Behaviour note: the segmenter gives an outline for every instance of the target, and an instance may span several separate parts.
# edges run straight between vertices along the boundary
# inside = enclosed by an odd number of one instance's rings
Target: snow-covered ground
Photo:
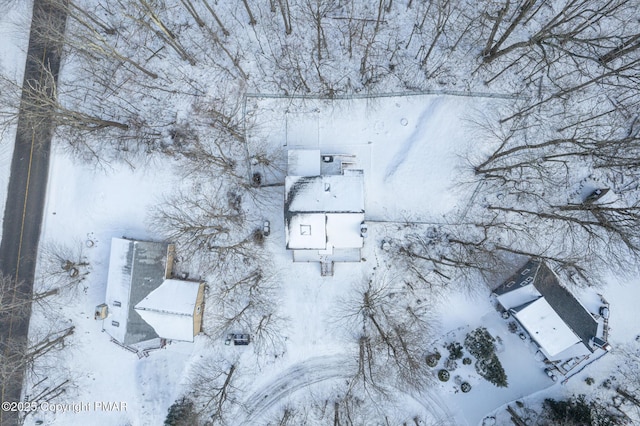
[[[355,154],[358,166],[364,170],[365,186],[366,219],[372,221],[392,221],[401,222],[407,220],[441,222],[444,215],[461,206],[459,201],[468,197],[474,186],[458,187],[457,182],[464,181],[469,169],[464,156],[477,142],[470,128],[471,122],[479,111],[494,108],[500,104],[500,100],[477,96],[418,95],[407,97],[382,97],[367,99],[335,100],[248,98],[247,105],[248,113],[256,115],[256,124],[248,133],[250,152],[253,145],[269,144],[282,147],[283,151],[298,147],[320,149],[323,154]]]
[[[173,344],[142,359],[112,343],[92,316],[93,308],[104,300],[110,238],[124,236],[143,239],[159,239],[147,230],[148,209],[179,185],[178,174],[167,161],[154,161],[134,169],[126,165],[114,165],[99,169],[72,161],[61,150],[55,150],[52,159],[42,241],[73,245],[90,239],[95,244],[84,250],[92,271],[85,282],[86,290],[64,309],[63,316],[77,325],[72,345],[65,351],[64,367],[73,372],[75,393],[66,395],[67,402],[127,401],[127,412],[40,413],[28,416],[28,421],[43,419],[54,424],[89,421],[93,424],[110,424],[127,421],[133,424],[157,424],[163,420],[168,407],[180,394],[189,364],[208,351],[229,351],[222,341],[204,344],[201,337],[193,344]],[[463,166],[462,152],[472,137],[464,132],[465,118],[486,101],[480,99],[437,96],[317,103],[317,122],[322,131],[315,141],[323,151],[356,155],[366,174],[366,217],[385,220],[401,220],[409,212],[423,219],[438,220],[438,216],[455,208],[463,191],[451,191],[456,171]],[[274,208],[264,210],[265,219],[271,220],[272,232],[267,242],[282,288],[281,312],[288,318],[286,353],[277,361],[265,362],[250,386],[242,391],[253,420],[259,421],[282,402],[281,397],[291,398],[310,386],[327,386],[344,375],[346,370],[354,361],[338,312],[341,300],[377,266],[376,234],[365,243],[363,263],[337,264],[334,278],[322,278],[317,263],[293,263],[284,246],[281,191],[274,190]],[[256,112],[258,122],[277,123],[253,128],[254,136],[262,131],[260,139],[280,148],[283,156],[292,142],[293,128],[308,129],[308,122],[294,118],[278,106],[279,100],[268,100],[269,109],[260,104]],[[283,390],[280,396],[262,400],[261,389],[271,389],[276,383]],[[417,194],[411,178],[434,184],[431,188],[421,185]],[[423,406],[436,407],[433,397],[421,396]],[[308,143],[309,135],[297,134],[298,141]],[[39,390],[35,387],[26,391],[33,394]],[[284,117],[288,128],[281,128]],[[35,315],[34,328],[39,326]]]
[[[159,239],[147,230],[148,209],[179,185],[179,174],[168,161],[153,160],[136,168],[119,164],[99,169],[74,162],[59,150],[53,151],[42,241],[72,244],[90,239],[95,244],[84,251],[92,267],[83,291],[59,313],[76,325],[76,331],[58,366],[71,372],[73,390],[65,395],[63,402],[89,404],[90,409],[64,413],[41,412],[27,416],[27,425],[41,419],[50,424],[160,424],[169,406],[183,393],[190,365],[208,354],[228,354],[232,351],[246,363],[256,362],[251,350],[238,350],[200,335],[194,344],[174,343],[142,359],[112,343],[92,316],[94,307],[104,301],[110,238],[124,236],[145,239]],[[256,124],[250,131],[249,147],[258,140],[283,151],[292,146],[317,146],[324,152],[355,154],[366,173],[366,218],[384,221],[404,221],[408,215],[415,220],[438,221],[460,208],[474,187],[453,188],[466,167],[464,152],[474,143],[465,122],[479,108],[486,108],[491,99],[434,95],[342,101],[305,101],[299,108],[277,99],[248,99]],[[288,319],[286,352],[278,359],[264,360],[253,368],[253,377],[245,382],[241,394],[248,424],[258,424],[280,407],[305,396],[310,389],[331,389],[355,363],[349,336],[339,318],[341,301],[379,265],[379,240],[385,227],[373,225],[363,251],[364,263],[337,264],[334,278],[321,277],[318,263],[293,263],[284,246],[281,190],[276,188],[274,205],[262,212],[273,229],[266,243],[281,285],[281,312]],[[438,321],[443,334],[433,345],[444,345],[453,336],[461,342],[467,332],[482,325],[502,340],[499,355],[507,374],[510,387],[497,388],[477,376],[473,369],[462,365],[456,373],[474,386],[470,394],[459,393],[453,380],[421,395],[405,395],[411,407],[458,424],[478,424],[487,414],[512,401],[553,386],[552,391],[563,386],[550,381],[530,346],[508,331],[505,322],[490,303],[487,290],[473,293],[452,292],[439,308]],[[602,290],[611,305],[611,340],[614,345],[631,341],[639,332],[633,301],[638,299],[638,285],[621,285],[614,283]],[[580,373],[605,376],[610,366],[605,357]],[[126,402],[125,411],[107,411],[94,407],[95,402]],[[565,387],[585,392],[574,378]],[[33,327],[38,328],[45,319],[35,314]],[[38,393],[38,386],[29,388],[27,392]]]

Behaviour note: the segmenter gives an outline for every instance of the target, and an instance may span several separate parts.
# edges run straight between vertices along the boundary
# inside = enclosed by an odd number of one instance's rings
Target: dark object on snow
[[[463,382],[461,385],[461,391],[464,393],[468,393],[471,389],[471,385],[467,382]]]
[[[257,187],[261,186],[262,182],[262,176],[259,172],[255,172],[252,176],[252,186]]]
[[[439,359],[441,358],[441,354],[439,352],[435,352],[437,353],[430,354],[426,356],[426,364],[430,367],[435,367],[438,363]]]
[[[236,334],[232,333],[227,335],[227,339],[225,341],[225,345],[230,345],[231,341],[236,346],[240,345],[241,346],[245,346],[249,344],[250,342],[250,335],[248,334]]]
[[[270,221],[266,220],[265,220],[263,224],[263,230],[262,232],[265,237],[270,235]]]
[[[607,342],[600,338],[594,336],[593,343],[595,346],[605,350],[608,351],[612,348],[611,347]]]
[[[553,370],[549,368],[545,368],[544,370],[547,375],[555,382],[559,379],[558,378],[555,374]]]
[[[440,381],[445,382],[447,382],[448,381],[450,377],[450,372],[445,369],[440,369],[437,374]]]
[[[595,189],[591,194],[586,197],[583,203],[585,204],[589,204],[594,202],[601,198],[606,194],[609,192],[609,188],[604,188],[600,189]]]

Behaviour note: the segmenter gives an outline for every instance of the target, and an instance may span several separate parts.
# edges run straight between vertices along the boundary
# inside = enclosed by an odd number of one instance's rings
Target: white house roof
[[[523,305],[528,302],[538,299],[541,295],[534,285],[528,285],[520,286],[516,284],[511,291],[498,295],[497,298],[501,305],[507,310],[513,308]]]
[[[361,248],[363,245],[363,239],[361,235],[361,225],[364,220],[364,213],[331,213],[326,215],[326,223],[327,245],[336,248]]]
[[[194,333],[193,319],[200,283],[196,282],[168,279],[135,306],[136,311],[156,332],[160,337],[173,340],[193,341]]]
[[[178,280],[174,279],[167,279],[163,281],[162,285],[153,291],[140,302],[136,305],[136,309],[152,310],[191,315],[193,314],[200,284],[199,282]]]
[[[547,357],[552,360],[561,353],[577,343],[581,342],[581,340],[562,319],[554,309],[548,303],[545,298],[542,297],[519,309],[514,315],[529,334],[538,344]]]
[[[103,322],[104,329],[113,337],[120,342],[124,342],[128,317],[131,281],[132,253],[133,245],[133,241],[117,238],[113,238],[111,242],[110,258],[108,272],[108,278],[106,292],[106,302],[109,314],[108,319]]]
[[[182,341],[193,342],[194,338],[194,330],[193,315],[188,315],[148,310],[137,310],[141,317],[149,324],[150,324],[159,336],[166,339]]]
[[[301,213],[290,216],[286,234],[287,242],[287,248],[292,249],[325,249],[327,244],[326,227],[326,215],[323,213]]]
[[[298,149],[296,150],[288,150],[288,176],[317,176],[321,174],[321,157],[320,150],[309,150]]]
[[[287,176],[285,180],[285,204],[288,212],[321,212],[325,213],[344,212],[364,213],[364,182],[363,173],[359,173],[351,173],[347,175],[307,176]]]

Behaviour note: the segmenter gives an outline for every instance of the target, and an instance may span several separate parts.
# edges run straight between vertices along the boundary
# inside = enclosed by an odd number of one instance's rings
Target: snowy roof
[[[323,213],[315,213],[305,214],[303,213],[290,216],[286,234],[287,249],[325,249],[327,244],[326,227],[326,215]]]
[[[597,335],[598,327],[598,323],[594,317],[571,292],[560,284],[555,274],[543,263],[541,263],[534,284],[536,288],[565,322],[581,339],[585,346],[589,346],[591,339]]]
[[[551,359],[577,343],[581,342],[581,339],[575,334],[546,300],[542,297],[518,309],[514,315],[531,336],[538,344],[547,357]]]
[[[554,318],[562,322],[564,328],[568,329],[582,344],[583,348],[577,351],[590,348],[590,340],[598,334],[598,323],[590,312],[564,287],[560,284],[556,275],[547,266],[544,262],[530,260],[524,266],[497,288],[494,292],[498,300],[505,309],[512,309],[520,311],[534,304],[537,306],[541,304],[540,299],[554,312]],[[541,340],[555,339],[552,329],[540,328],[537,335],[530,333],[533,338],[542,346]],[[564,349],[554,353],[550,350],[543,350],[549,358],[567,355],[566,349],[573,344],[562,343],[558,342],[560,346],[564,345]],[[550,337],[542,337],[538,334],[546,331],[550,332]],[[522,323],[520,316],[515,316]],[[523,323],[524,328],[529,328]]]
[[[143,298],[161,285],[165,278],[168,247],[168,243],[136,241],[120,238],[113,238],[111,244],[110,258],[106,292],[106,303],[108,307],[108,316],[103,322],[103,328],[110,335],[120,342],[126,345],[133,344],[153,339],[158,337],[153,328],[141,318],[134,308]]]
[[[153,291],[135,306],[135,309],[142,310],[151,310],[177,314],[186,315],[193,315],[200,284],[199,282],[179,280],[175,279],[167,279],[163,281],[162,285]]]
[[[361,225],[364,220],[364,178],[363,171],[358,169],[348,169],[337,175],[320,175],[320,150],[289,150],[289,175],[285,179],[285,204],[284,208],[286,247],[291,250],[317,250],[313,257],[317,260],[331,258],[337,250],[341,253],[345,250],[349,251],[348,256],[340,255],[340,259],[360,259],[359,249],[363,247],[363,238],[361,234]],[[294,255],[294,260],[308,257]]]
[[[288,151],[288,176],[316,176],[320,175],[321,165],[321,157],[320,150],[309,150],[297,149]]]
[[[158,336],[168,339],[193,342],[194,333],[194,316],[198,294],[201,284],[196,282],[167,279],[156,289],[135,306],[135,309],[146,322],[153,327]]]
[[[364,214],[350,213],[332,213],[326,215],[327,246],[334,248],[361,248],[363,245],[363,239],[361,235],[361,225],[364,220]]]
[[[538,299],[541,295],[539,291],[532,285],[524,285],[522,286],[513,284],[513,290],[496,296],[500,303],[505,309],[509,309],[520,306],[530,301]]]
[[[358,169],[357,173],[351,173],[347,175],[307,176],[287,176],[285,180],[285,211],[290,213],[297,212],[311,212],[334,213],[349,212],[364,213],[364,179],[362,171]]]

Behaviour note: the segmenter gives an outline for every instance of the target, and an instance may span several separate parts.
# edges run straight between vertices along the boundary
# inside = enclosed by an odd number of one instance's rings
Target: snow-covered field
[[[71,346],[65,352],[64,368],[73,372],[77,394],[65,396],[70,402],[123,401],[128,403],[126,412],[41,413],[27,417],[30,422],[43,418],[56,424],[89,420],[94,424],[112,424],[126,419],[134,424],[156,424],[162,421],[168,407],[180,393],[189,363],[207,351],[230,351],[221,341],[205,344],[203,336],[192,345],[184,343],[170,345],[142,360],[112,343],[92,316],[93,308],[104,300],[110,238],[124,236],[143,239],[159,239],[147,230],[148,209],[179,184],[179,175],[168,162],[154,161],[134,169],[122,164],[99,169],[74,162],[58,149],[52,159],[42,241],[73,245],[90,239],[96,244],[84,250],[92,269],[85,283],[86,289],[73,303],[63,309],[65,314],[78,327]],[[257,121],[271,124],[254,127],[252,136],[272,144],[285,154],[295,134],[299,142],[314,143],[324,151],[355,154],[366,173],[366,216],[376,220],[402,221],[408,212],[425,220],[439,220],[443,214],[457,208],[457,197],[466,192],[452,190],[455,175],[464,165],[463,152],[471,137],[465,130],[465,120],[486,103],[484,99],[441,96],[423,96],[350,101],[321,102],[309,108],[316,109],[316,122],[322,130],[316,139],[291,129],[310,129],[308,122],[285,113],[283,101],[269,100],[265,107],[258,101]],[[377,236],[374,227],[363,252],[365,263],[337,264],[334,278],[322,278],[317,263],[293,263],[289,252],[285,251],[282,218],[282,192],[273,191],[275,208],[265,210],[265,218],[272,222],[272,232],[267,243],[281,281],[282,295],[281,311],[288,320],[286,353],[276,362],[266,363],[248,388],[242,390],[252,421],[258,421],[284,402],[279,398],[292,398],[311,386],[326,386],[345,375],[344,370],[355,361],[337,312],[341,300],[376,267]],[[272,389],[277,383],[283,390],[279,396],[262,400],[261,389]],[[426,395],[422,403],[433,408],[437,405]],[[411,176],[433,186],[413,185]]]
[[[269,202],[260,206],[258,221],[270,220],[271,232],[264,243],[276,284],[273,301],[285,322],[282,333],[285,342],[281,353],[259,353],[252,344],[247,347],[226,346],[222,337],[207,334],[210,317],[205,314],[203,332],[193,343],[173,343],[142,358],[113,343],[93,316],[95,306],[104,302],[111,238],[124,236],[138,239],[161,240],[157,227],[150,226],[150,211],[175,193],[208,183],[186,179],[176,158],[153,152],[144,162],[104,162],[98,167],[70,158],[65,140],[54,140],[41,241],[43,246],[81,247],[90,272],[77,291],[43,306],[34,305],[31,336],[69,325],[75,326],[74,334],[33,371],[24,387],[25,398],[34,399],[51,385],[66,384],[66,391],[52,402],[63,404],[27,415],[25,424],[161,425],[173,401],[191,391],[193,374],[200,361],[215,357],[243,368],[234,386],[232,411],[237,424],[267,424],[290,407],[326,406],[352,376],[358,360],[358,331],[345,325],[345,304],[362,284],[388,273],[385,277],[394,291],[404,285],[401,272],[393,271],[382,244],[408,225],[455,224],[473,205],[478,188],[470,164],[494,145],[486,147],[474,121],[484,119],[505,104],[505,99],[475,95],[458,96],[443,94],[365,97],[345,99],[288,98],[257,94],[245,95],[243,107],[247,140],[247,162],[256,171],[264,172],[251,162],[254,153],[271,152],[279,165],[263,175]],[[480,282],[451,285],[428,301],[432,306],[434,335],[424,336],[426,348],[447,352],[442,346],[453,340],[462,342],[466,333],[481,326],[500,339],[497,352],[508,377],[509,387],[499,389],[478,376],[473,367],[458,365],[446,384],[434,379],[422,394],[398,383],[382,412],[397,414],[390,422],[413,424],[415,414],[423,424],[487,425],[511,423],[503,408],[517,399],[532,406],[549,397],[559,398],[581,393],[597,394],[600,385],[623,360],[623,348],[635,342],[640,332],[640,315],[635,305],[640,298],[640,281],[636,276],[622,281],[612,274],[597,290],[611,303],[611,353],[591,364],[564,383],[550,381],[530,344],[511,332],[489,299],[489,290]],[[365,180],[365,219],[369,225],[360,263],[337,263],[334,277],[321,277],[319,263],[294,263],[285,246],[283,215],[283,183],[288,148],[315,148],[326,154],[352,155]],[[13,2],[9,13],[0,16],[0,72],[20,82],[28,34],[29,2]],[[253,44],[265,41],[272,28],[243,24],[231,6],[220,3],[218,11],[225,14],[232,33],[238,32],[240,62],[250,73],[258,72],[252,58],[264,57]],[[183,129],[188,135],[191,93],[163,99],[140,114],[161,110],[168,115],[179,111],[176,117],[162,120],[161,141],[180,139],[170,132]],[[0,135],[0,208],[3,212],[14,136],[10,127]],[[158,37],[159,51],[150,51],[145,65],[162,61],[162,78],[169,76],[173,58]],[[201,88],[217,84],[226,77],[199,76],[193,90],[202,97]],[[589,303],[596,297],[594,289],[577,289],[578,296]],[[468,72],[476,65],[472,61],[446,64]],[[128,102],[153,103],[143,90]],[[46,262],[40,258],[38,283],[46,285],[43,269]],[[459,391],[461,379],[473,385],[469,394]],[[186,42],[207,48],[201,35]],[[182,84],[179,78],[168,85],[167,94]],[[69,62],[67,80],[73,80],[74,64]],[[201,127],[221,125],[207,117]],[[253,89],[270,86],[256,78]],[[207,62],[202,62],[196,73],[206,74]],[[213,275],[207,284],[213,289],[218,283]],[[161,107],[167,101],[176,103],[175,109]],[[595,378],[595,386],[584,382],[587,377]],[[104,152],[115,148],[105,143]],[[455,85],[456,70],[450,76]],[[390,91],[398,88],[387,82]]]
[[[42,240],[72,245],[90,239],[96,244],[84,251],[92,267],[83,291],[59,313],[76,325],[76,332],[59,362],[62,369],[70,372],[75,385],[62,401],[91,404],[88,411],[60,413],[41,412],[27,416],[27,425],[42,419],[49,424],[160,424],[169,406],[182,393],[190,364],[205,354],[236,350],[200,335],[194,344],[175,343],[142,359],[112,343],[92,316],[93,308],[104,300],[110,238],[122,236],[144,239],[158,239],[147,230],[148,210],[179,183],[179,175],[167,161],[154,161],[134,169],[124,164],[99,169],[74,162],[56,149],[52,160]],[[487,107],[487,99],[429,95],[421,96],[326,102],[306,100],[307,114],[288,114],[281,100],[248,99],[258,124],[251,130],[250,141],[261,140],[285,152],[290,146],[311,146],[335,153],[354,153],[366,174],[366,217],[382,221],[404,221],[407,215],[422,221],[436,221],[460,208],[473,187],[452,188],[465,168],[464,153],[473,139],[465,123],[477,108]],[[288,318],[286,351],[278,360],[268,360],[253,370],[255,375],[240,392],[247,410],[246,424],[259,424],[277,409],[307,396],[309,392],[332,388],[355,362],[339,313],[340,302],[378,266],[378,244],[386,228],[373,226],[363,252],[364,262],[357,264],[337,264],[334,278],[321,278],[318,263],[293,263],[284,245],[281,190],[274,190],[275,206],[263,213],[273,226],[267,242],[282,288],[281,312]],[[453,382],[435,387],[424,395],[406,396],[417,409],[458,424],[479,424],[485,415],[505,404],[553,385],[532,352],[517,336],[508,332],[504,321],[489,302],[488,294],[480,291],[471,294],[453,292],[441,304],[438,315],[443,335],[439,340],[442,344],[457,331],[484,326],[503,339],[501,358],[509,379],[509,388],[497,389],[469,370],[467,377],[474,389],[468,394],[457,392]],[[636,337],[638,321],[630,321],[629,311],[634,313],[630,291],[639,287],[611,285],[604,291],[612,305],[612,342],[619,345]],[[126,403],[126,411],[104,411],[93,406],[96,401]],[[608,363],[597,363],[585,370],[594,376],[600,367],[606,370]],[[249,350],[236,354],[250,363],[255,359]],[[45,320],[34,315],[35,329]],[[26,392],[38,392],[37,386]]]

